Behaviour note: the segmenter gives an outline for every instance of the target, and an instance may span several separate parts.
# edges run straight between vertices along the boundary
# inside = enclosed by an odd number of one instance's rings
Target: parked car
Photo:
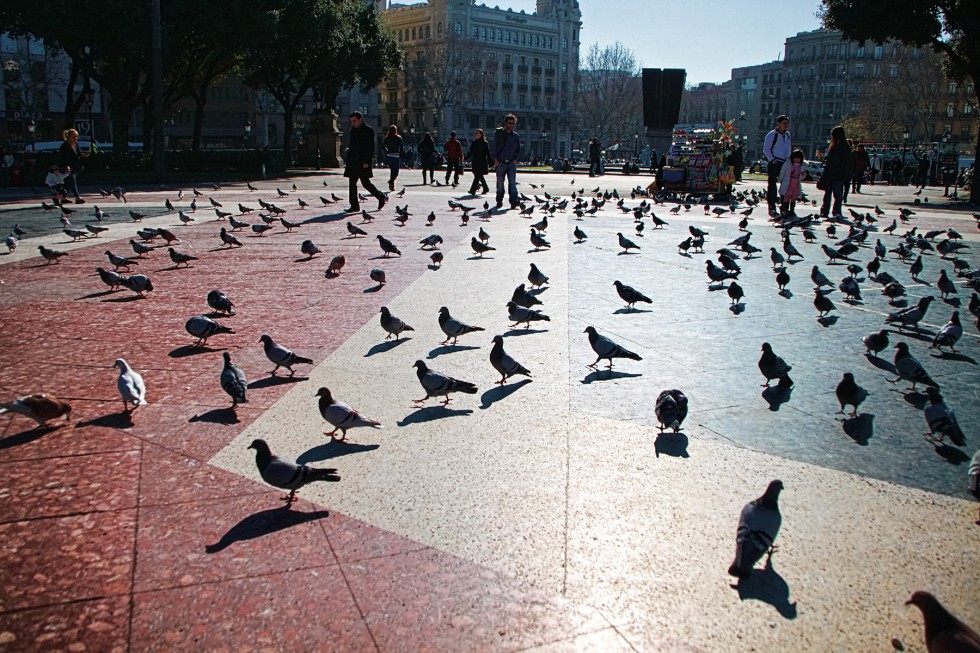
[[[804,174],[804,181],[816,181],[823,175],[823,163],[819,161],[804,160],[802,167],[802,170]]]
[[[762,160],[757,160],[750,163],[748,169],[750,173],[767,173],[768,169],[768,161],[764,159]]]

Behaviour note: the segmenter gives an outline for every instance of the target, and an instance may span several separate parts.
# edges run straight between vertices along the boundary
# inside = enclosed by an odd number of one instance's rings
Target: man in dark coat
[[[360,181],[366,191],[372,194],[379,202],[378,208],[379,212],[385,205],[387,200],[385,195],[373,185],[371,181],[375,146],[374,130],[364,122],[361,112],[355,111],[349,115],[351,127],[349,145],[344,174],[349,180],[349,192],[350,206],[344,211],[357,213],[360,209],[356,182]]]

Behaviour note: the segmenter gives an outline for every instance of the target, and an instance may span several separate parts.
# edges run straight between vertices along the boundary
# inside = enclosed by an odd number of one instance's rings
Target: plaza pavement
[[[165,196],[182,208],[174,190],[129,193],[129,203],[90,199],[71,220],[77,227],[95,203],[112,212],[107,235],[71,244],[55,217],[27,199],[0,205],[0,235],[16,221],[33,231],[14,253],[0,257],[0,309],[4,399],[42,389],[69,398],[75,409],[69,426],[43,432],[19,416],[0,421],[0,650],[819,651],[923,650],[921,614],[903,603],[915,589],[928,589],[966,622],[980,625],[978,515],[965,490],[967,461],[976,448],[978,335],[962,283],[955,300],[933,302],[920,334],[890,335],[908,342],[960,416],[968,447],[932,446],[924,440],[923,396],[889,384],[892,350],[866,360],[860,338],[881,326],[890,307],[873,282],[863,281],[864,302],[848,304],[834,291],[834,318],[818,323],[808,272],[815,262],[836,284],[847,272],[797,236],[805,260],[790,266],[790,294],[778,295],[767,253],[779,236],[757,208],[749,227],[762,256],[742,264],[743,305],[732,311],[725,290],[708,290],[703,261],[738,235],[737,215],[654,209],[670,225],[635,237],[632,218],[609,203],[593,217],[556,212],[546,234],[553,247],[532,252],[528,220],[511,211],[463,226],[446,201],[464,195],[449,188],[421,187],[407,170],[407,190],[365,226],[370,238],[348,238],[341,203],[321,207],[317,195],[346,195],[345,181],[336,174],[261,182],[255,194],[236,184],[206,192],[229,209],[260,197],[288,209],[299,230],[243,237],[244,249],[221,250],[213,211],[198,210],[188,228],[162,207]],[[142,224],[168,227],[182,238],[177,248],[201,256],[189,269],[175,270],[164,252],[154,252],[138,266],[156,285],[146,300],[105,291],[93,268],[106,265],[103,249],[129,254],[128,208],[151,214]],[[735,588],[728,574],[739,510],[774,478],[783,480],[783,526],[771,565]],[[912,205],[911,189],[874,186],[850,198],[855,210],[885,209],[884,227],[903,205],[917,214],[897,230],[955,227],[971,247],[960,255],[978,266],[975,220],[928,189],[929,204]],[[341,483],[308,485],[291,512],[259,478],[248,443],[264,437],[278,454],[339,470]],[[650,177],[520,174],[527,195],[616,188],[632,207],[627,190]],[[551,280],[538,296],[552,321],[511,329],[504,305],[533,261]],[[314,394],[323,386],[386,428],[352,430],[346,442],[327,442]],[[221,320],[236,330],[197,349],[181,326],[188,317],[209,311],[203,299],[212,287],[227,291],[239,313]],[[457,395],[448,407],[412,405],[423,393],[411,364],[416,360],[479,386],[478,395]],[[146,377],[150,406],[122,416],[111,362],[121,355]],[[689,396],[692,408],[681,434],[658,434],[652,406],[660,390],[677,387]],[[756,365],[764,340],[792,364],[796,384],[788,396],[764,392]],[[315,361],[292,378],[272,378],[257,337],[263,332]],[[612,373],[585,368],[595,359],[583,330],[590,325],[641,355],[643,361],[618,360]],[[217,380],[226,349],[250,380],[249,402],[233,414]],[[836,415],[835,385],[846,370],[871,392],[856,420]],[[488,360],[491,337],[504,334],[506,350],[532,372],[500,386]],[[927,344],[957,305],[966,331],[955,355],[937,355]],[[445,347],[436,317],[442,305],[460,320],[486,328]],[[408,338],[386,342],[377,319],[382,305],[414,327]],[[648,294],[654,301],[628,313],[611,284],[616,278]],[[689,224],[709,231],[705,254],[679,255]],[[443,236],[444,266],[435,270],[417,242],[432,232]],[[883,268],[909,285],[910,302],[936,288],[912,281],[892,254]],[[496,250],[477,258],[468,243],[482,225]],[[39,242],[72,252],[56,266],[36,257]],[[402,257],[383,258],[374,236],[381,233],[401,247]],[[340,277],[324,278],[326,263],[337,253],[348,257]],[[920,278],[933,282],[946,264],[932,253]],[[639,254],[619,254],[617,230],[641,245]],[[413,215],[405,227],[395,226],[393,205],[408,203]],[[303,261],[298,244],[310,237],[324,255]],[[389,283],[379,288],[367,278],[371,268],[384,268]],[[590,235],[585,243],[572,243],[575,223]],[[872,233],[893,247],[899,238]]]

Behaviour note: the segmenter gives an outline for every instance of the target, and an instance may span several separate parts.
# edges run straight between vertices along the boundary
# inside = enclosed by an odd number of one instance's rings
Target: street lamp
[[[545,157],[545,140],[547,137],[547,131],[542,129],[541,134],[541,159],[543,160]]]
[[[251,122],[247,120],[244,126],[245,135],[244,136],[244,141],[243,145],[246,149],[248,146],[248,142],[252,126]]]
[[[908,128],[905,128],[902,135],[903,141],[902,157],[902,161],[903,165],[905,164],[907,147],[910,134]]]
[[[411,165],[414,167],[416,159],[415,140],[416,127],[414,123],[412,123],[409,128],[410,138],[410,144],[412,160]]]
[[[634,132],[634,160],[637,160],[639,155],[638,144],[638,140],[639,136],[638,132]]]
[[[89,127],[90,151],[91,152],[96,141],[95,135],[94,124],[92,117],[92,110],[95,92],[91,87],[87,87],[83,92],[87,106]]]
[[[313,99],[313,117],[315,125],[316,151],[316,170],[321,171],[320,127],[319,115],[322,109],[322,102],[318,94],[314,92]]]
[[[479,122],[479,126],[483,126],[485,122],[486,104],[486,98],[485,87],[487,71],[483,70],[485,71],[481,71],[481,83],[482,105],[482,110]]]

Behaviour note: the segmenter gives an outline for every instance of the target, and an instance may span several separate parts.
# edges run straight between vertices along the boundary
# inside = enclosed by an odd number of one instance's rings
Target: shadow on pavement
[[[854,417],[849,417],[842,420],[842,430],[857,444],[863,446],[867,446],[874,433],[874,414],[865,413]]]
[[[413,338],[408,337],[390,340],[379,343],[371,347],[364,357],[369,357],[381,353],[387,352],[412,339]]]
[[[734,586],[738,591],[740,600],[757,600],[772,605],[782,617],[791,620],[797,618],[797,603],[789,603],[789,588],[787,582],[773,569],[770,558],[764,568],[755,570],[748,578],[740,580],[738,584]]]
[[[191,422],[203,422],[227,425],[237,424],[240,421],[235,411],[230,407],[225,408],[215,408],[199,415],[192,416],[188,421]]]
[[[408,415],[402,420],[396,423],[400,426],[406,426],[412,424],[423,423],[439,419],[469,415],[473,413],[472,409],[455,410],[439,405],[437,406],[423,407]]]
[[[659,458],[661,454],[675,457],[688,458],[689,454],[687,450],[688,438],[683,432],[665,432],[658,433],[654,443],[655,455]]]
[[[452,345],[445,345],[433,349],[428,353],[427,358],[431,360],[436,358],[441,355],[457,352],[480,349],[480,346]]]
[[[169,357],[174,358],[179,358],[208,353],[223,351],[223,349],[217,349],[205,346],[191,345],[184,345],[171,350],[168,354]]]
[[[532,379],[521,379],[519,382],[515,383],[496,386],[484,392],[481,398],[481,403],[480,408],[483,409],[489,408],[493,403],[503,400],[524,386],[532,382]]]
[[[897,370],[892,363],[880,357],[868,355],[866,353],[865,358],[870,364],[877,368],[893,374],[897,374]]]
[[[623,378],[635,377],[639,377],[642,375],[638,373],[631,373],[621,372],[614,370],[605,369],[603,370],[597,370],[590,373],[580,382],[583,384],[590,384],[599,381],[605,381]]]
[[[329,513],[325,510],[319,510],[311,512],[300,512],[280,507],[255,513],[244,518],[228,530],[217,543],[205,546],[205,551],[209,554],[219,553],[233,544],[239,542],[254,539],[280,531],[290,527],[327,517]]]
[[[76,423],[74,428],[82,428],[90,426],[98,426],[110,428],[132,428],[134,425],[131,412],[119,411],[111,413],[85,421]]]
[[[30,443],[37,440],[60,427],[58,426],[38,427],[2,438],[0,438],[0,450],[8,449]]]
[[[307,381],[310,378],[306,376],[295,377],[297,376],[275,376],[271,374],[267,377],[254,381],[248,384],[248,389],[257,389]]]
[[[298,464],[308,464],[352,454],[376,450],[381,446],[378,444],[371,444],[363,445],[350,442],[331,439],[327,442],[317,446],[301,454],[297,460]]]
[[[779,385],[766,387],[762,392],[762,398],[768,403],[770,411],[774,412],[778,411],[781,405],[789,401],[791,397],[793,386]]]
[[[958,448],[944,443],[938,445],[934,445],[935,452],[949,463],[953,465],[960,465],[969,461],[970,459],[969,455]]]

